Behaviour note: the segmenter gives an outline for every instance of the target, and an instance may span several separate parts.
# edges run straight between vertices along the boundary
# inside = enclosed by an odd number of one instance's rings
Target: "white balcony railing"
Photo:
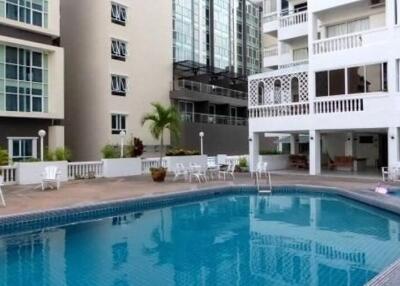
[[[73,162],[68,163],[68,177],[70,180],[77,179],[92,178],[96,178],[103,177],[103,163],[100,161],[96,161],[94,162]]]
[[[16,166],[0,166],[0,176],[3,176],[4,182],[7,185],[11,185],[16,183]]]
[[[313,42],[313,53],[316,55],[326,53],[333,52],[350,49],[354,48],[358,48],[363,46],[363,33],[356,33],[324,39]]]
[[[269,23],[277,20],[278,19],[278,15],[277,12],[271,12],[273,13],[263,14],[263,23]]]
[[[283,28],[298,24],[305,23],[308,21],[308,12],[306,11],[302,11],[304,12],[300,12],[283,16],[280,17],[280,27]]]
[[[291,116],[307,115],[310,113],[309,102],[302,102],[300,103],[279,104],[273,105],[267,105],[257,106],[249,108],[249,117],[252,118],[278,117]]]
[[[315,102],[314,103],[314,110],[315,114],[327,114],[332,113],[353,112],[357,112],[364,111],[364,99],[362,98],[352,98],[348,99],[345,98],[341,99],[335,99],[319,100]]]
[[[264,58],[269,57],[278,56],[278,48],[277,46],[273,46],[271,47],[265,48],[263,52],[263,54]]]

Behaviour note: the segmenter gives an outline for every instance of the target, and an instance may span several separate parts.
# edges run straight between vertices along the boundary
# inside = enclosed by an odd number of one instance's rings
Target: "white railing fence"
[[[252,118],[275,117],[290,116],[306,115],[310,114],[310,108],[308,102],[300,102],[302,103],[281,104],[266,106],[257,106],[249,108],[249,117]]]
[[[146,174],[150,173],[150,169],[159,167],[160,158],[147,158],[146,159],[142,159],[142,174]],[[166,168],[168,167],[167,160],[163,158],[162,165],[165,169]]]
[[[339,51],[349,49],[363,47],[363,33],[356,33],[352,34],[324,39],[313,42],[313,52],[315,55],[320,54]]]
[[[318,101],[314,102],[314,109],[316,114],[338,113],[345,112],[354,112],[363,111],[364,109],[364,100],[361,98],[354,98],[352,99],[339,99]]]
[[[81,179],[94,178],[103,177],[103,162],[99,161],[95,161],[93,162],[74,162],[68,163],[68,177],[70,180],[77,179]]]
[[[296,13],[284,16],[281,16],[280,19],[279,24],[280,22],[280,27],[282,28],[307,22],[308,18],[308,13],[307,11],[303,11],[303,12]]]
[[[278,19],[278,15],[277,12],[271,12],[273,13],[269,13],[263,14],[263,23],[269,23],[277,20]]]
[[[3,176],[4,179],[4,183],[7,185],[11,185],[16,183],[16,167],[14,166],[0,166],[0,175]]]

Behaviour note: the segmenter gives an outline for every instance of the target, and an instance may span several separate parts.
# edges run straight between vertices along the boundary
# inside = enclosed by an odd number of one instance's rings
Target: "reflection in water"
[[[356,203],[334,197],[322,197],[307,195],[274,195],[269,197],[247,196],[223,197],[156,210],[124,215],[93,222],[79,224],[22,235],[0,238],[0,286],[37,285],[112,285],[117,286],[140,285],[315,285],[362,285],[395,260],[400,257],[400,218]]]

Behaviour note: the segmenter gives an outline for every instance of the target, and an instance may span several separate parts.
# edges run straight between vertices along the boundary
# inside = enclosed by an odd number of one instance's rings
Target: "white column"
[[[310,175],[317,175],[321,174],[321,141],[320,143],[321,137],[320,132],[315,130],[310,130],[309,133],[310,138],[309,139],[309,145],[310,153],[309,160],[310,170],[309,168]]]
[[[299,135],[297,134],[291,134],[290,137],[290,154],[293,155],[298,154],[299,152]]]
[[[395,23],[395,12],[396,8],[395,7],[395,1],[397,1],[397,5],[399,5],[398,0],[392,0],[390,1],[385,1],[386,19],[386,26],[390,29],[394,27]],[[397,9],[399,8],[398,6]]]
[[[395,167],[398,165],[399,157],[399,128],[397,127],[390,127],[388,130],[388,163],[389,167]]]
[[[354,133],[350,132],[346,134],[345,151],[345,156],[349,156],[354,157],[356,156],[355,151],[354,137]]]
[[[257,133],[251,133],[249,139],[249,162],[250,172],[254,172],[256,168],[259,156],[259,151],[260,153],[259,146],[259,136],[261,136]]]

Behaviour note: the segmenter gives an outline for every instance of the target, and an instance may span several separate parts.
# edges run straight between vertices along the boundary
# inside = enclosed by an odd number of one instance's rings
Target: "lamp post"
[[[121,149],[120,147],[121,152],[120,157],[123,158],[124,154],[124,140],[126,133],[125,131],[121,131],[119,135],[120,135],[120,140],[121,138],[120,145]]]
[[[41,161],[44,161],[44,138],[46,135],[46,131],[42,129],[38,131],[38,134],[40,138],[40,155]]]
[[[204,135],[205,135],[203,131],[202,130],[199,134],[200,138],[200,148],[201,154],[202,156],[204,152],[203,145],[203,141]]]

